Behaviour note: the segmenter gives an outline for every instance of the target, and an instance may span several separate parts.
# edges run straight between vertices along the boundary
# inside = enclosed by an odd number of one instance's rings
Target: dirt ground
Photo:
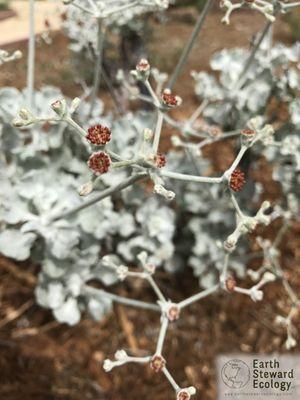
[[[115,311],[99,323],[85,319],[74,328],[57,324],[50,313],[34,304],[33,290],[38,268],[27,263],[18,264],[0,257],[0,398],[7,400],[123,400],[154,399],[158,400],[173,399],[174,394],[163,376],[156,374],[147,367],[129,365],[106,374],[101,367],[102,361],[120,348],[131,349],[141,352],[154,349],[159,326],[158,316],[150,312],[141,313],[134,309],[115,306]],[[214,364],[216,354],[232,352],[259,353],[283,352],[284,332],[273,323],[276,313],[287,313],[289,302],[279,283],[272,283],[266,289],[264,302],[254,303],[245,296],[225,293],[209,297],[187,309],[179,320],[170,326],[165,355],[170,369],[182,386],[193,385],[199,390],[194,399],[212,400],[216,398],[216,380]],[[185,101],[180,113],[187,115],[197,105],[188,71],[208,68],[209,57],[217,50],[234,46],[249,46],[249,39],[262,27],[264,20],[256,14],[238,13],[234,16],[230,27],[225,28],[219,23],[220,13],[214,12],[207,20],[203,33],[190,58],[188,67],[176,86],[176,90]],[[52,46],[40,45],[37,51],[37,87],[44,83],[60,86],[67,95],[80,94],[80,86],[75,84],[70,72],[68,42],[59,34],[54,34]],[[153,22],[152,44],[148,47],[151,63],[169,71],[191,29],[192,13],[185,11],[174,12],[173,19],[167,22],[166,31],[158,22]],[[300,226],[296,224],[283,241],[283,253],[282,262],[288,278],[297,293],[300,288],[299,249]],[[165,293],[176,301],[197,292],[198,285],[190,270],[186,269],[184,275],[170,276],[164,273],[159,273],[159,283]],[[0,70],[0,86],[13,85],[22,88],[25,82],[24,63],[15,63],[12,68],[9,64]],[[126,284],[112,289],[126,296],[146,300],[154,300],[153,295],[147,286],[135,287]],[[291,40],[288,27],[283,21],[276,25],[275,38],[287,42]],[[265,180],[266,196],[278,197],[279,193],[266,173]],[[281,225],[277,220],[268,230],[262,232],[272,239]],[[251,267],[259,267],[259,260],[252,262]],[[233,157],[229,150],[228,159]],[[102,96],[107,96],[104,89]]]

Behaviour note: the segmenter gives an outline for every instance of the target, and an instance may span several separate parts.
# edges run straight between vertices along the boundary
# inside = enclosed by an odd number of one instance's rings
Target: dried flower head
[[[109,128],[99,124],[94,126],[93,126],[88,129],[88,134],[86,135],[86,139],[95,145],[101,146],[106,144],[110,141],[111,137],[111,131]]]
[[[227,277],[227,279],[225,281],[225,287],[227,291],[231,293],[235,291],[234,290],[236,286],[236,281],[233,277],[229,276],[231,277]]]
[[[150,366],[154,371],[158,373],[159,372],[166,366],[166,362],[164,358],[160,355],[154,355],[151,360],[150,362]]]
[[[179,106],[182,102],[182,100],[180,97],[173,94],[171,92],[169,89],[165,89],[162,95],[162,100],[163,104],[171,108]]]
[[[231,190],[235,191],[236,192],[240,191],[243,187],[246,181],[245,180],[245,175],[243,171],[240,168],[236,168],[232,173],[230,179],[229,185]]]
[[[108,172],[111,161],[110,157],[104,152],[96,152],[91,155],[88,161],[88,165],[91,170],[92,170],[94,174],[99,175],[103,174],[107,172]]]
[[[166,157],[165,155],[161,153],[157,153],[155,156],[154,160],[157,168],[161,168],[165,166],[166,164]]]

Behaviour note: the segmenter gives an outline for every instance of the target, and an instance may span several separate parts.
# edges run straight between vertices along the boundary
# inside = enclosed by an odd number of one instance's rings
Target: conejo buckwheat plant
[[[140,35],[144,32],[145,15],[166,18],[173,3],[166,0],[117,1],[99,0],[64,0],[64,27],[71,41],[71,50],[75,52],[89,51],[94,66],[92,87],[86,84],[81,97],[70,99],[58,88],[48,85],[35,90],[35,63],[34,0],[30,0],[30,31],[26,87],[23,91],[8,86],[0,89],[1,201],[0,253],[19,261],[28,259],[41,266],[35,292],[37,303],[51,311],[58,322],[76,325],[84,312],[99,321],[112,309],[113,302],[156,313],[159,326],[154,352],[147,351],[144,356],[120,349],[102,364],[106,372],[128,363],[147,364],[154,372],[162,373],[170,384],[177,400],[187,400],[197,393],[194,386],[183,387],[173,374],[165,352],[165,340],[170,326],[183,318],[182,310],[207,297],[222,292],[230,296],[246,295],[254,302],[263,301],[265,286],[278,280],[288,296],[289,314],[274,316],[274,323],[286,329],[285,348],[290,349],[297,345],[296,319],[300,312],[300,301],[287,276],[280,246],[287,231],[299,220],[300,120],[300,45],[287,46],[273,42],[273,26],[280,14],[293,11],[300,3],[258,0],[233,3],[221,0],[220,7],[226,11],[221,21],[230,26],[230,20],[241,9],[248,8],[252,14],[261,13],[266,19],[265,27],[255,39],[250,50],[239,48],[224,49],[213,56],[210,63],[211,72],[190,71],[199,105],[188,117],[173,113],[185,104],[174,88],[213,5],[213,0],[207,0],[170,76],[149,63],[146,49],[130,62],[135,69],[119,68],[113,78],[105,70],[105,47],[109,45],[112,32],[122,36],[122,27],[136,25]],[[199,292],[177,301],[168,298],[159,280],[160,267],[170,276],[190,266],[201,287]],[[133,287],[140,279],[153,290],[155,300],[149,302],[116,294],[109,287],[120,281]],[[272,179],[281,187],[279,199],[266,198],[263,179],[253,179],[253,171],[260,172],[262,160],[270,167]],[[234,159],[218,174],[214,158],[221,144],[230,147],[235,154]],[[97,97],[103,80],[108,85],[116,111],[106,111],[104,101]],[[22,53],[0,50],[0,64],[18,62]],[[282,224],[271,241],[264,233],[278,219]],[[172,128],[171,145],[166,148],[163,143],[167,127]],[[249,268],[249,261],[256,257],[262,260],[259,269]],[[280,120],[273,105],[286,109],[286,116]],[[205,151],[209,147],[215,150],[211,157]]]

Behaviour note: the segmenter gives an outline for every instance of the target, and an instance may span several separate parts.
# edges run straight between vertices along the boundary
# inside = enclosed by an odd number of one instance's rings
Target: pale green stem
[[[163,123],[164,117],[164,113],[159,110],[157,110],[158,113],[157,118],[157,122],[154,135],[153,144],[152,149],[153,147],[153,152],[156,154],[158,150],[160,139]]]

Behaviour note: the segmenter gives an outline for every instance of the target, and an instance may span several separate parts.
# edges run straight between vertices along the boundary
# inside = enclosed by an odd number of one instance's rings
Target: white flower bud
[[[263,298],[263,292],[255,287],[254,287],[250,289],[250,295],[251,299],[255,302],[257,301],[261,301]]]
[[[63,100],[58,100],[52,103],[51,106],[52,109],[58,116],[63,117],[65,116],[67,108],[66,101],[65,99],[61,99]]]
[[[267,283],[272,282],[276,280],[276,276],[273,273],[269,272],[265,272],[263,276],[263,279],[265,283]]]
[[[75,98],[74,98],[71,104],[70,111],[72,113],[77,110],[77,109],[81,102],[81,99],[77,97]]]
[[[27,109],[26,108],[22,108],[19,112],[19,116],[24,120],[29,120],[33,118],[31,117],[33,117],[31,112]]]
[[[175,197],[175,193],[173,191],[169,191],[165,189],[162,185],[158,184],[157,183],[154,187],[154,188],[153,192],[160,195],[166,199],[170,201],[174,199]]]
[[[123,361],[127,359],[128,357],[128,356],[125,350],[121,349],[122,350],[118,350],[115,354],[115,356],[114,354],[116,360],[121,361]]]
[[[111,360],[107,359],[105,361],[104,359],[103,368],[106,372],[110,372],[114,367],[115,366],[113,362]]]
[[[84,184],[80,187],[78,192],[80,196],[86,196],[92,192],[93,190],[93,183],[94,182],[90,181]]]
[[[122,281],[124,281],[128,275],[129,270],[127,266],[122,265],[118,267],[117,267],[116,271],[119,279]]]
[[[295,338],[290,335],[289,335],[285,343],[285,346],[287,350],[289,350],[293,348],[297,345],[297,342]]]
[[[143,132],[143,134],[144,140],[148,142],[152,140],[153,136],[153,131],[151,129],[147,128],[145,128]]]

